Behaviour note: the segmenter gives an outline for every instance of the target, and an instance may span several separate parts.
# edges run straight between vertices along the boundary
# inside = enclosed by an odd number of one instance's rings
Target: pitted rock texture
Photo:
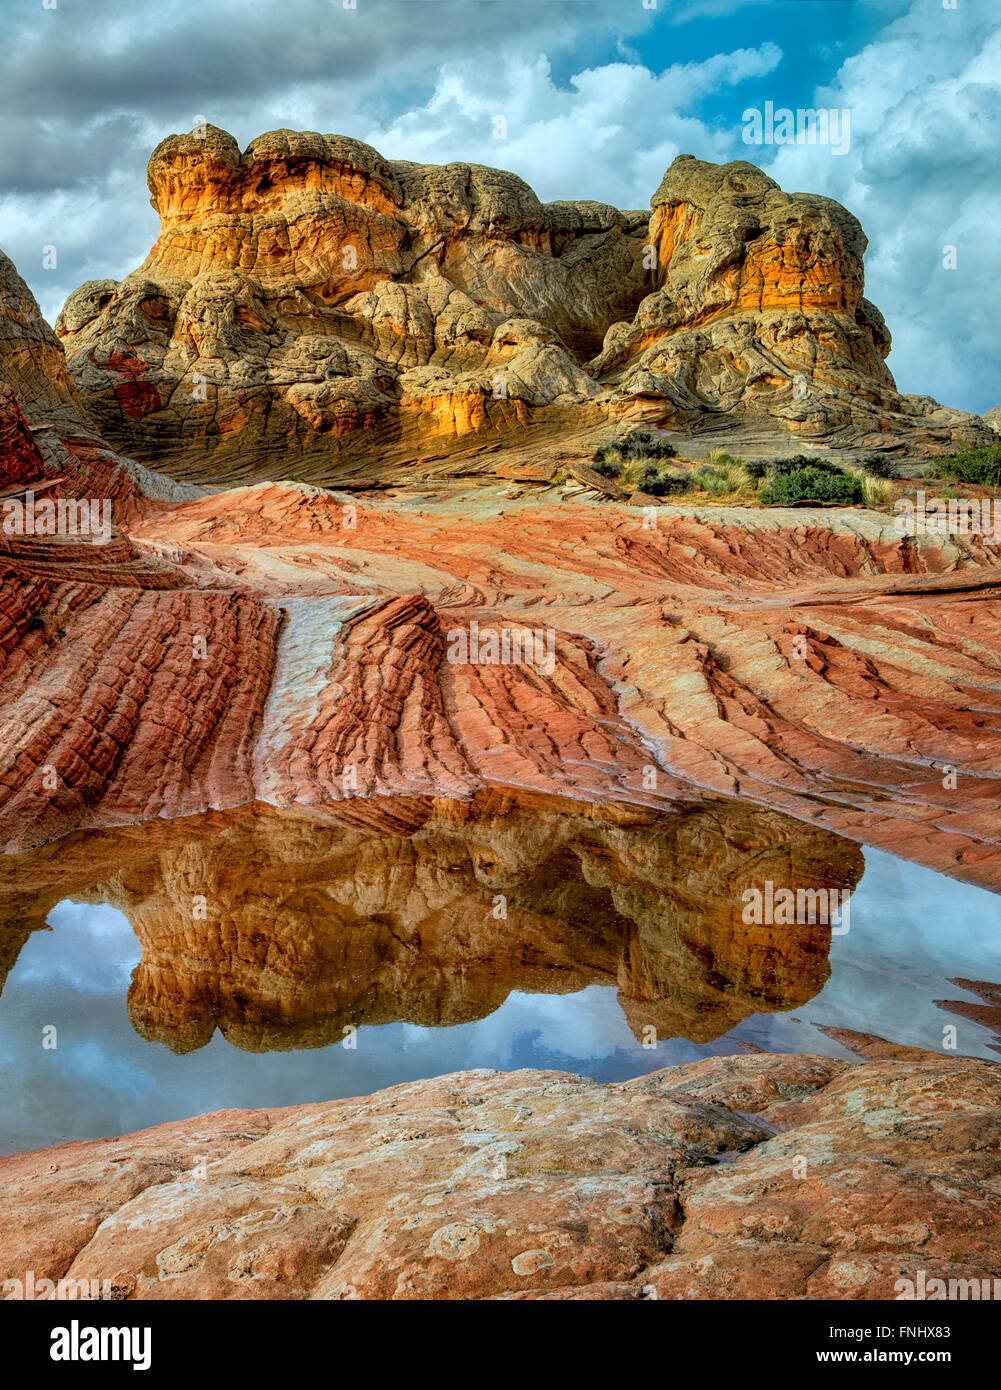
[[[786,193],[751,164],[712,165],[679,156],[653,198],[652,214],[588,202],[543,203],[513,174],[474,165],[425,166],[384,160],[373,148],[342,136],[280,130],[258,137],[242,153],[231,135],[209,126],[162,142],[149,160],[149,186],[162,230],[145,263],[122,281],[90,281],[70,296],[56,324],[80,393],[101,429],[117,446],[180,477],[231,481],[289,476],[275,469],[302,468],[310,482],[383,472],[392,464],[538,431],[565,436],[642,410],[655,425],[687,430],[765,420],[770,429],[848,446],[928,450],[994,438],[989,424],[923,397],[900,396],[884,361],[891,341],[881,314],[863,296],[864,235],[854,216],[828,198]]]
[[[181,499],[194,493],[114,452],[96,431],[82,404],[66,364],[64,350],[10,259],[0,251],[0,495],[22,492],[24,484],[43,478],[51,483],[53,497],[111,499],[116,526],[131,516],[141,496]],[[4,546],[7,532],[0,530],[0,551]]]
[[[79,833],[34,853],[0,857],[0,961],[15,952],[56,903],[67,898],[112,904],[125,912],[143,947],[127,998],[130,1015],[139,1033],[183,1053],[206,1045],[218,1028],[231,1044],[251,1050],[322,1046],[342,1039],[346,1028],[403,1021],[426,1027],[455,1025],[484,1017],[502,1005],[511,991],[564,995],[595,985],[614,986],[634,1035],[712,1040],[752,1013],[793,1009],[816,995],[828,978],[829,921],[744,924],[742,891],[770,879],[785,886],[851,892],[862,873],[863,857],[854,843],[772,812],[714,798],[667,814],[614,803],[601,805],[488,789],[468,801],[376,797],[359,805],[378,825],[351,819],[352,802],[331,808],[276,811],[263,805],[108,832]]]
[[[560,1072],[467,1072],[402,1085],[364,1098],[273,1111],[221,1112],[115,1139],[77,1143],[0,1160],[0,1279],[104,1280],[121,1299],[485,1299],[894,1298],[904,1277],[993,1279],[1001,1275],[1001,1158],[1001,1066],[986,1062],[917,1052],[905,1061],[844,1062],[828,1058],[762,1055],[708,1060],[610,1086]]]

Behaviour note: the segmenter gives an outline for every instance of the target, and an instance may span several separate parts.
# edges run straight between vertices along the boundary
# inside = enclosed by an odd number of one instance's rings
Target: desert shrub
[[[649,491],[654,495],[682,494],[691,490],[690,476],[683,471],[664,469],[656,470],[656,485],[644,487],[643,491]]]
[[[594,470],[604,477],[613,478],[620,476],[623,468],[623,464],[615,449],[609,446],[604,446],[594,454],[592,461]]]
[[[827,469],[809,466],[770,479],[766,488],[762,489],[759,495],[762,502],[781,505],[811,501],[841,503],[847,505],[861,503],[864,499],[862,479],[835,469]]]
[[[642,464],[675,457],[675,449],[668,441],[655,439],[648,431],[632,431],[622,439],[599,447],[592,456],[592,466],[604,477],[620,477],[630,462]]]
[[[627,464],[622,476],[623,485],[658,496],[688,491],[690,486],[689,474],[669,469],[648,459],[640,459]]]
[[[950,455],[943,456],[937,461],[935,476],[941,479],[950,479],[972,485],[995,487],[1001,487],[1001,440],[991,445],[963,450]]]
[[[721,467],[709,465],[702,465],[691,473],[691,481],[693,486],[715,497],[725,495],[735,491],[734,480],[728,471]]]
[[[797,455],[789,458],[777,459],[771,461],[768,466],[768,472],[775,478],[788,476],[794,473],[809,469],[831,474],[839,474],[843,471],[840,466],[822,458],[811,457],[803,455]]]
[[[647,431],[631,431],[620,443],[618,447],[625,458],[633,459],[644,458],[663,459],[675,457],[675,449],[668,441],[657,439]]]
[[[765,460],[757,459],[745,461],[744,466],[745,471],[752,480],[758,481],[764,478],[768,470],[768,465]]]
[[[692,485],[714,496],[720,496],[752,491],[756,488],[756,479],[748,470],[742,459],[734,457],[722,450],[713,450],[707,456],[707,461],[691,472]]]
[[[888,506],[892,497],[882,481],[868,476],[862,476],[860,480],[862,489],[862,499],[865,506],[873,509]]]
[[[860,466],[867,476],[878,479],[892,480],[900,478],[899,467],[895,459],[879,454],[871,454],[860,460]]]

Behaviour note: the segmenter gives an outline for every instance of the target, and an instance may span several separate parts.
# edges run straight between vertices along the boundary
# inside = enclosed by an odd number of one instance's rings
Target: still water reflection
[[[873,1032],[898,1042],[940,1049],[945,1025],[957,1026],[959,1052],[994,1057],[989,1029],[943,1010],[936,1001],[973,998],[949,978],[1001,979],[1001,898],[872,851],[784,816],[722,800],[667,814],[493,792],[471,802],[387,801],[371,825],[316,810],[255,808],[72,838],[0,865],[0,973],[10,970],[0,1004],[0,1152],[135,1129],[211,1109],[283,1105],[362,1093],[411,1079],[472,1067],[559,1067],[611,1080],[745,1047],[848,1054],[821,1026]],[[850,931],[833,935],[825,922],[746,924],[743,893],[763,884],[851,891]]]

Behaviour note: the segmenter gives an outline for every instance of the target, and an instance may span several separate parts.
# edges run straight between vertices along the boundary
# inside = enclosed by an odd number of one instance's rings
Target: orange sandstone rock
[[[850,446],[933,449],[994,438],[989,424],[926,398],[900,396],[884,361],[891,341],[881,314],[863,297],[864,234],[853,216],[829,198],[785,193],[761,171],[743,161],[718,167],[681,155],[668,170],[647,214],[589,202],[543,203],[513,174],[473,165],[424,166],[385,159],[365,144],[342,136],[280,130],[259,136],[242,153],[230,134],[208,126],[161,142],[149,160],[149,185],[161,232],[145,263],[123,281],[89,281],[70,296],[56,324],[78,389],[109,441],[184,478],[235,482],[275,477],[277,450],[313,482],[376,475],[431,450],[443,453],[460,472],[471,444],[542,433],[566,437],[643,410],[651,423],[688,430],[753,425]]]

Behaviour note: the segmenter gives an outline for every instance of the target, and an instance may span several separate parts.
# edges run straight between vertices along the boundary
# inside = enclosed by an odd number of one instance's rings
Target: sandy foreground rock
[[[362,1098],[269,1111],[224,1111],[123,1137],[68,1145],[0,1160],[0,1276],[109,1281],[108,1293],[122,1299],[567,1299],[894,1298],[901,1278],[994,1279],[1001,1272],[1001,1065],[892,1048],[893,1060],[849,1063],[821,1057],[760,1055],[711,1059],[610,1086],[560,1072],[467,1072],[410,1083]],[[864,1051],[868,1040],[843,1034]]]

